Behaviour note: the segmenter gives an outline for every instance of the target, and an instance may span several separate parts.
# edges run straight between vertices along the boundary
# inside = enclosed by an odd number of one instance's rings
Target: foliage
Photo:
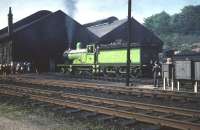
[[[180,50],[189,49],[191,48],[192,44],[192,43],[199,42],[200,40],[200,36],[199,38],[200,32],[200,5],[196,5],[198,6],[187,6],[182,9],[180,13],[172,15],[170,15],[164,11],[158,14],[156,14],[152,16],[145,19],[145,21],[144,25],[155,33],[163,40],[165,49],[166,48],[176,48]]]
[[[162,32],[169,32],[170,30],[169,26],[170,24],[170,15],[163,11],[164,12],[162,12],[159,14],[154,15],[146,19],[145,20],[145,25],[149,28],[154,31],[158,34],[162,34]]]

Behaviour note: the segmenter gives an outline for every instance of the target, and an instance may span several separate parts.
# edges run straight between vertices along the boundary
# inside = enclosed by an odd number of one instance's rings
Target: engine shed
[[[128,41],[128,19],[125,19],[119,20],[115,17],[111,17],[106,19],[97,21],[92,23],[85,24],[84,26],[86,27],[98,37],[99,37],[97,44],[114,44],[119,43],[120,45],[124,43],[125,45]],[[163,42],[151,31],[147,29],[144,25],[141,24],[133,18],[131,18],[131,43],[135,43],[143,49],[145,53],[145,55],[141,55],[145,58],[145,57],[149,57],[149,55],[151,55],[150,57],[155,57],[155,60],[158,59],[158,53],[162,51]]]
[[[82,25],[77,22],[60,10],[55,12],[51,12],[46,10],[39,11],[13,24],[12,21],[12,13],[10,8],[8,19],[9,26],[1,30],[0,31],[0,64],[9,64],[12,62],[16,63],[19,62],[30,62],[41,71],[55,71],[56,65],[57,64],[63,63],[63,52],[70,47],[74,49],[77,42],[82,42],[83,46],[91,43],[104,44],[116,43],[117,42],[123,43],[127,43],[128,27],[128,23],[127,19],[119,20],[117,18],[113,17],[88,24]],[[153,55],[150,57],[156,57],[153,59],[157,59],[158,54],[162,49],[162,41],[151,32],[138,22],[132,18],[132,32],[131,43],[138,43],[145,49],[146,55],[141,55],[144,57],[149,57],[149,55]]]
[[[60,10],[55,12],[52,12],[44,10],[35,13],[13,24],[12,23],[12,14],[10,8],[10,12],[8,16],[9,26],[1,30],[0,31],[0,64],[9,64],[12,62],[16,63],[19,62],[28,62],[32,63],[36,67],[38,67],[38,70],[42,72],[45,71],[55,71],[55,67],[57,63],[62,63],[62,57],[63,53],[68,47],[70,42],[73,48],[74,45],[71,43],[75,43],[79,41],[86,44],[86,43],[93,42],[97,37],[89,31],[84,27]],[[73,32],[69,31],[73,29]],[[71,36],[69,39],[69,34]]]

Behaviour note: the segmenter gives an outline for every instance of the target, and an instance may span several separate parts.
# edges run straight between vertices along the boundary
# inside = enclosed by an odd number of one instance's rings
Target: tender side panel
[[[130,60],[131,58],[131,63],[136,64],[140,64],[141,62],[141,49],[139,48],[135,48],[130,50],[132,51],[130,53],[131,55]]]
[[[127,62],[126,58],[127,60],[127,50],[125,49],[118,49],[114,50],[102,50],[99,52],[98,59],[98,63],[103,64],[108,64],[106,63],[110,64],[115,63],[125,64]],[[141,62],[140,48],[133,48],[135,49],[131,49],[131,60],[132,64],[140,64]]]

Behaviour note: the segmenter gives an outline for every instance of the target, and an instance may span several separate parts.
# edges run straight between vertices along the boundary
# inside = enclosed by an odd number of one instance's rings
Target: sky
[[[74,0],[77,2],[74,2],[75,6],[74,10],[71,12],[69,10],[71,7],[70,1],[75,1],[73,0],[0,0],[0,29],[6,26],[7,26],[7,19],[8,9],[10,5],[12,7],[14,22],[18,21],[40,10],[49,10],[54,12],[58,10],[61,10],[70,15],[71,15],[72,12],[74,13],[73,18],[82,24],[95,21],[97,20],[106,18],[111,16],[115,16],[119,18],[120,19],[126,18],[127,16],[127,6],[128,0]],[[164,11],[172,15],[176,13],[179,13],[184,6],[191,5],[200,5],[200,0],[132,0],[132,16],[141,23],[143,23],[145,18],[152,16],[154,14]]]

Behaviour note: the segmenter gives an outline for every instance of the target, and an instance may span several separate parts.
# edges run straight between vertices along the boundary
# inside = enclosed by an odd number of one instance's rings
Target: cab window
[[[94,53],[94,47],[92,46],[88,46],[87,48],[87,52],[90,53]]]

